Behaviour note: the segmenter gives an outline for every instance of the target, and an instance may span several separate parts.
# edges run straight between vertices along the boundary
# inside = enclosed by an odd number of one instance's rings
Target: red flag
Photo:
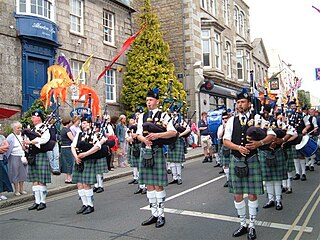
[[[140,30],[133,35],[128,38],[123,45],[120,51],[117,56],[114,57],[109,65],[105,68],[103,72],[99,75],[98,79],[99,81],[112,66],[118,59],[123,53],[131,44],[134,40],[141,32],[145,27],[147,25],[145,24]]]
[[[320,10],[314,6],[312,6],[312,7],[320,13]]]

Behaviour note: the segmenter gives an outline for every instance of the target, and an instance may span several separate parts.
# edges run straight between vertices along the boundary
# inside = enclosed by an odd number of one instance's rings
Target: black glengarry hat
[[[159,99],[159,89],[158,88],[154,88],[154,89],[148,91],[146,98],[147,97],[151,97],[157,99]]]
[[[251,101],[250,96],[247,92],[241,92],[237,94],[237,98],[236,99],[237,101],[241,99],[246,99],[250,101]]]
[[[37,110],[33,112],[32,111],[32,116],[36,116],[41,118],[43,122],[44,120],[44,115],[42,111],[43,110]]]

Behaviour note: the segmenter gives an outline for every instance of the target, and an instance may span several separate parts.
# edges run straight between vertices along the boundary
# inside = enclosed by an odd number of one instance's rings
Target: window
[[[230,78],[232,77],[232,73],[231,58],[231,46],[230,42],[226,42],[226,57],[227,77]]]
[[[54,0],[17,0],[17,13],[20,14],[25,14],[32,15],[49,19],[50,20],[54,21]]]
[[[116,90],[115,81],[116,83],[115,74],[115,70],[109,69],[111,70],[108,70],[105,76],[105,85],[106,97],[106,101],[111,102],[116,102]]]
[[[216,9],[217,5],[216,0],[210,0],[210,13],[214,16],[216,16],[217,10]]]
[[[239,13],[238,28],[239,26],[238,33],[242,36],[244,36],[244,16],[243,12],[241,12]]]
[[[113,45],[114,45],[114,14],[110,12],[106,11],[104,11],[103,14],[103,19],[104,37],[104,41]]]
[[[203,9],[207,10],[207,0],[200,0],[201,9],[202,7]]]
[[[246,78],[247,76],[247,81],[250,82],[250,76],[251,64],[250,66],[251,59],[250,52],[246,52],[246,70],[247,74]]]
[[[238,24],[239,26],[238,19],[238,15],[239,9],[236,7],[235,6],[234,13],[234,23],[235,29],[237,32],[238,34]]]
[[[208,30],[202,30],[202,58],[203,66],[206,67],[210,67],[211,65],[211,60],[210,62],[211,57],[211,53],[210,38],[210,31]]]
[[[83,63],[75,60],[71,60],[71,70],[74,78],[77,78],[80,71],[82,67]],[[79,77],[79,83],[85,84],[85,73],[86,72],[82,71],[80,76]]]
[[[214,34],[214,43],[215,59],[215,66],[217,69],[221,69],[221,51],[220,34],[216,32]]]
[[[238,80],[243,80],[243,50],[237,50],[237,70]]]
[[[76,33],[83,34],[83,0],[70,0],[70,29],[71,31]]]
[[[224,21],[226,25],[229,25],[229,13],[230,15],[229,10],[229,0],[224,0],[223,3],[223,11]]]

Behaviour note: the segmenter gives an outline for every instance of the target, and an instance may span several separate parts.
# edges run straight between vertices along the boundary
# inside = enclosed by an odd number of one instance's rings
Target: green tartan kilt
[[[276,161],[276,165],[272,167],[268,167],[266,163],[266,158],[268,151],[269,150],[258,150],[258,155],[261,167],[262,177],[263,181],[279,181],[284,180],[288,178],[287,173],[287,165],[285,156],[283,151],[282,148],[279,148],[275,150]]]
[[[168,150],[167,161],[171,163],[180,163],[185,162],[184,144],[184,140],[182,138],[178,138],[178,139],[174,144],[168,145]],[[174,146],[175,145],[174,149],[170,149]]]
[[[145,168],[143,165],[143,153],[146,152],[150,152],[153,150],[151,149],[141,148],[139,163],[139,184],[153,185],[158,186],[167,186],[168,184],[168,180],[166,168],[166,162],[164,158],[163,147],[155,147],[153,148],[154,152],[154,159],[155,163],[153,167],[151,168]]]
[[[286,151],[287,163],[287,172],[290,172],[295,171],[294,160],[293,156],[293,152],[296,151],[294,146],[292,146],[289,148],[283,150]]]
[[[83,161],[84,167],[84,168],[83,172],[79,172],[76,166],[77,164],[75,163],[74,165],[72,178],[72,182],[75,183],[79,183],[88,184],[88,185],[96,183],[96,172],[95,159],[88,159],[90,160]]]
[[[229,156],[224,156],[223,152],[224,148],[226,151],[228,148],[222,145],[222,147],[220,149],[219,154],[220,162],[222,165],[223,166],[229,166],[230,162],[230,158],[232,157],[230,148],[229,151]]]
[[[107,173],[108,171],[107,162],[106,157],[98,159],[97,159],[95,164],[96,174],[100,174]]]
[[[138,167],[139,165],[139,157],[134,157],[133,153],[133,149],[135,148],[139,148],[139,149],[141,148],[141,144],[137,143],[133,143],[133,145],[128,144],[128,149],[127,160],[131,167]]]
[[[263,184],[260,165],[257,155],[253,155],[252,157],[247,160],[248,164],[249,172],[247,177],[239,178],[235,173],[235,161],[237,161],[236,156],[235,158],[232,154],[231,157],[229,167],[230,171],[229,172],[229,192],[235,194],[260,194],[258,195],[264,194]],[[244,157],[240,159],[242,160],[240,161],[244,161]]]
[[[47,155],[47,153],[40,153],[36,154],[36,164],[32,166],[29,165],[28,168],[28,182],[36,182],[47,183],[51,183],[51,175],[50,164]]]

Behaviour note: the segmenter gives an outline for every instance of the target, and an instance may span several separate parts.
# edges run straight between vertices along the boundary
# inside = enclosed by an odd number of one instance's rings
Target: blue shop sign
[[[70,112],[70,116],[72,117],[76,115],[86,117],[92,117],[92,112],[90,108],[78,107],[80,108],[76,108]]]
[[[58,29],[57,25],[53,22],[49,20],[42,18],[32,16],[22,15],[15,15],[17,28],[16,26],[18,35],[21,36],[28,36],[42,38],[58,43]]]

